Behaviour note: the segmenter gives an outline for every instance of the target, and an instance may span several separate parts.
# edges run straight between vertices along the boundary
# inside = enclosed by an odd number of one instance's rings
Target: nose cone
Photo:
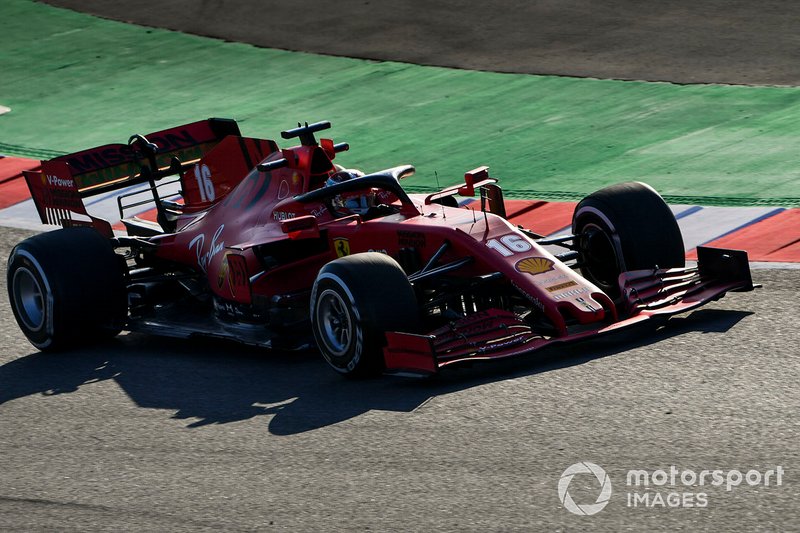
[[[558,305],[559,309],[563,314],[567,314],[575,319],[581,324],[588,324],[604,320],[606,316],[606,310],[603,305],[594,297],[598,297],[602,295],[585,293],[583,294],[577,294],[573,296],[565,296],[564,300]]]

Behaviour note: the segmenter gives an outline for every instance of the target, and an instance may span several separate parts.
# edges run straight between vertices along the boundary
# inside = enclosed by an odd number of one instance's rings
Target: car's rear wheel
[[[7,284],[12,310],[20,328],[32,344],[41,350],[56,351],[117,334],[125,323],[127,308],[123,262],[113,250],[109,241],[91,228],[74,228],[54,231],[33,236],[20,243],[12,250],[8,263]]]
[[[660,195],[651,186],[638,182],[629,182],[610,186],[595,192],[586,197],[575,207],[572,224],[573,234],[578,235],[577,241],[582,275],[594,283],[613,298],[619,297],[618,279],[621,272],[641,269],[681,267],[685,265],[683,240],[675,217]]]
[[[312,328],[318,348],[331,367],[338,372],[350,376],[361,377],[379,374],[385,369],[382,348],[385,344],[385,331],[415,331],[419,323],[419,312],[413,288],[399,264],[387,255],[369,252],[346,256],[330,262],[321,269],[313,286],[311,298],[311,318]]]

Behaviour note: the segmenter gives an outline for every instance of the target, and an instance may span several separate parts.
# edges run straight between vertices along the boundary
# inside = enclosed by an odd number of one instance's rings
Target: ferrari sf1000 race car
[[[409,164],[366,174],[337,166],[332,160],[349,145],[314,136],[331,125],[327,122],[300,125],[281,134],[284,139],[299,138],[298,146],[280,149],[275,141],[244,137],[233,120],[210,119],[43,161],[40,171],[25,174],[42,222],[64,226],[19,242],[10,255],[7,275],[11,305],[19,326],[33,345],[42,350],[60,350],[125,330],[184,338],[203,336],[228,339],[259,346],[292,350],[316,346],[333,369],[345,375],[368,375],[387,372],[431,375],[448,366],[525,354],[553,344],[584,339],[661,316],[687,311],[730,292],[753,289],[746,252],[699,247],[697,267],[686,268],[681,233],[670,209],[652,187],[636,182],[610,186],[585,197],[575,208],[570,234],[551,239],[507,221],[501,190],[485,166],[466,173],[463,184],[425,195],[408,194],[399,182],[415,171]],[[84,199],[115,192],[125,233],[87,212]],[[148,202],[154,204],[155,221],[124,214]],[[480,201],[461,207],[456,196],[477,196]],[[171,183],[181,194],[172,200],[162,191]]]

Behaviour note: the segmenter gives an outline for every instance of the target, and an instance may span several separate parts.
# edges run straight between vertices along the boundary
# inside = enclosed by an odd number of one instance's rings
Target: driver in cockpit
[[[355,191],[338,195],[332,199],[332,204],[335,210],[352,214],[365,215],[375,204],[375,196],[373,192],[367,193],[364,191]],[[362,171],[355,169],[346,169],[337,166],[337,171],[330,175],[325,183],[326,187],[334,185],[356,178],[364,176]]]

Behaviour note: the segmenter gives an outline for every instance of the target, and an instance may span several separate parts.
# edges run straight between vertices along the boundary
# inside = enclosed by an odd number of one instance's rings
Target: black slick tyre
[[[385,344],[385,331],[414,332],[419,326],[419,311],[413,288],[399,264],[389,256],[380,253],[368,252],[342,257],[327,264],[320,270],[312,289],[310,308],[312,328],[318,348],[332,368],[342,374],[354,377],[364,377],[380,374],[384,369],[382,349]]]
[[[12,310],[19,327],[34,346],[43,351],[56,351],[73,347],[117,334],[125,324],[127,309],[124,264],[121,257],[115,254],[109,241],[92,228],[70,228],[39,234],[22,241],[12,251],[8,261],[7,284]]]
[[[640,182],[629,182],[609,186],[589,195],[579,202],[573,214],[572,226],[573,234],[578,236],[577,242],[583,276],[594,283],[614,299],[619,296],[618,276],[623,272],[642,269],[684,267],[685,263],[683,239],[675,217],[660,195],[650,186]]]

